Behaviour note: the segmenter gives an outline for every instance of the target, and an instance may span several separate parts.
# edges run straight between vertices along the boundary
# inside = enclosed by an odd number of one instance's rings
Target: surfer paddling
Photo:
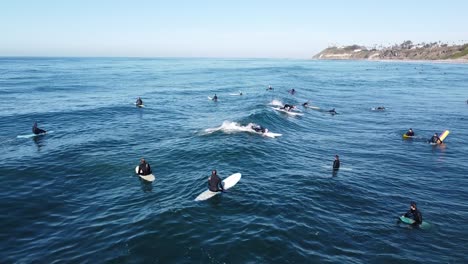
[[[46,132],[46,131],[37,127],[37,122],[34,122],[32,129],[32,132],[36,135],[41,134],[45,134]]]
[[[217,171],[216,170],[212,170],[211,176],[208,179],[208,187],[211,192],[223,192],[224,190],[223,185],[222,187],[222,182],[221,178],[217,175]]]
[[[288,111],[290,111],[296,107],[293,105],[285,104],[284,106],[279,109],[282,109]]]
[[[255,124],[250,127],[256,132],[263,133],[267,133],[268,131],[269,130],[259,125],[257,125]]]

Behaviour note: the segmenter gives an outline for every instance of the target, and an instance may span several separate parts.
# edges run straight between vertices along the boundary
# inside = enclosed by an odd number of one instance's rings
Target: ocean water
[[[0,58],[0,263],[409,263],[467,263],[468,229],[468,104],[468,65],[420,63],[284,60],[98,58]],[[193,199],[207,188],[207,178],[213,168],[224,178],[236,172],[243,173],[240,182],[228,192],[200,203]],[[397,217],[407,211],[410,201],[416,201],[425,221],[431,224],[429,229],[413,229],[397,222]],[[151,184],[141,181],[133,172],[141,157],[145,157],[152,167],[157,180]],[[280,103],[297,104],[303,116],[290,116],[272,109]],[[442,146],[431,146],[424,141],[434,133],[446,130],[452,131]],[[282,136],[271,138],[252,133],[248,128],[249,123],[259,124]],[[42,128],[53,132],[43,136],[29,137],[34,120]],[[300,106],[306,100],[324,110],[336,108],[337,116]],[[335,175],[330,168],[335,154],[339,154],[342,168]],[[418,137],[412,140],[402,140],[402,134],[411,126]],[[133,104],[140,95],[146,107],[139,109]],[[375,106],[386,106],[386,111],[371,111]],[[219,97],[218,103],[207,99],[215,94]],[[293,95],[287,93],[292,87],[298,92]],[[266,91],[269,84],[274,91]]]

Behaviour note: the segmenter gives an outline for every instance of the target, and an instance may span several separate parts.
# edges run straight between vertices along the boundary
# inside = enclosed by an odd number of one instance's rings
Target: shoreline
[[[380,62],[395,62],[402,63],[400,62],[409,63],[427,63],[448,64],[468,64],[468,59],[456,59],[436,60],[422,60],[402,59],[313,59],[311,60],[322,61],[359,61]]]

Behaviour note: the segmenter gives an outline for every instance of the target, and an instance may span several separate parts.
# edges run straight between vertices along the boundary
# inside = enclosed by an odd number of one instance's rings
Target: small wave
[[[273,100],[268,104],[270,105],[277,106],[281,106],[281,108],[284,104],[280,101],[275,99]]]
[[[206,134],[210,134],[217,131],[222,131],[226,133],[246,132],[255,132],[251,127],[251,126],[256,124],[250,123],[245,126],[243,126],[236,122],[226,121],[224,121],[222,125],[218,127],[205,129]]]

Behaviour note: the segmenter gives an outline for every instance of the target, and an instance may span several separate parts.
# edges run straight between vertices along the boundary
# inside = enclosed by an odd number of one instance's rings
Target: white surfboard
[[[289,115],[296,116],[301,116],[304,114],[296,112],[292,111],[288,111],[284,109],[278,108],[273,108],[274,110],[285,113]]]
[[[224,189],[227,190],[236,185],[239,181],[241,178],[241,173],[237,173],[233,174],[223,180],[222,183]],[[195,198],[195,201],[203,201],[208,199],[216,195],[221,192],[213,192],[209,190],[206,190]]]
[[[17,138],[32,138],[37,136],[41,136],[53,133],[55,131],[46,131],[45,133],[35,134],[19,135],[18,134]]]
[[[140,175],[138,176],[141,178],[147,181],[152,182],[155,180],[155,176],[152,174],[146,175],[142,175],[138,174],[139,166],[138,165],[135,169],[136,174]]]
[[[262,135],[268,137],[273,138],[278,137],[283,135],[279,133],[266,132],[268,133],[262,133]]]
[[[320,107],[314,106],[306,106],[306,108],[309,108],[315,110],[320,110]]]

